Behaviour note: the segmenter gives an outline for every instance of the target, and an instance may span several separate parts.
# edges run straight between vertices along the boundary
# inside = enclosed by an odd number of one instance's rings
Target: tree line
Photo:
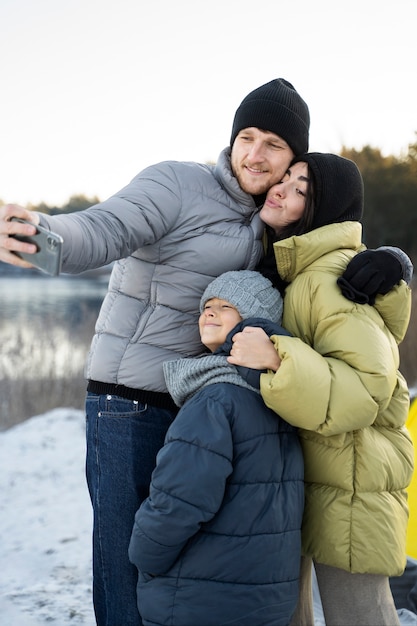
[[[364,184],[365,207],[363,218],[363,241],[370,249],[383,245],[391,245],[400,247],[408,254],[416,266],[417,260],[417,141],[408,146],[407,154],[403,156],[383,156],[379,149],[366,146],[360,150],[343,147],[340,154],[354,161],[358,166],[363,176]]]
[[[416,142],[409,145],[407,154],[400,156],[383,156],[380,149],[367,145],[359,150],[343,146],[339,154],[354,161],[358,166],[363,176],[365,195],[365,208],[363,218],[363,239],[368,248],[375,248],[381,245],[391,245],[401,247],[410,257],[417,266],[417,131]],[[83,195],[73,195],[64,206],[49,206],[44,203],[37,205],[29,205],[31,209],[51,214],[68,213],[82,210],[100,201],[98,197],[89,198]]]
[[[51,215],[81,211],[91,206],[100,202],[100,199],[96,196],[89,198],[82,194],[72,195],[66,204],[60,206],[48,205],[43,202],[37,205],[30,205],[26,208]]]

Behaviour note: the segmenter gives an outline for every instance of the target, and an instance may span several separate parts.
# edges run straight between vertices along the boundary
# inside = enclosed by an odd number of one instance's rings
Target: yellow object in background
[[[408,502],[410,514],[407,531],[407,555],[417,560],[417,469],[415,469],[413,475],[412,480],[407,490],[408,494]],[[415,451],[417,448],[417,398],[415,398],[411,404],[406,425],[413,442]]]

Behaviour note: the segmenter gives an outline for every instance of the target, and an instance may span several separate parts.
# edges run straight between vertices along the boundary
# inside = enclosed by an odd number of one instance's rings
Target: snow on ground
[[[57,409],[46,414],[34,417],[0,434],[0,626],[95,626],[92,604],[91,581],[91,548],[92,514],[84,473],[85,455],[85,418],[83,412],[71,409]],[[416,626],[417,615],[402,608],[399,612],[401,626]],[[315,586],[315,626],[324,626],[324,619]]]
[[[91,547],[92,513],[84,475],[85,453],[85,418],[83,412],[70,409],[57,409],[44,415],[34,417],[0,434],[0,626],[38,626],[48,624],[80,626],[93,626],[95,622],[92,605],[91,582]]]

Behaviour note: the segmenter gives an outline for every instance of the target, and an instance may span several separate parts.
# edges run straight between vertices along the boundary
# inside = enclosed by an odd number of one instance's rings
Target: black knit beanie
[[[273,80],[249,93],[243,100],[236,112],[233,124],[230,144],[232,147],[238,133],[245,128],[254,127],[274,133],[286,141],[296,156],[308,151],[310,117],[308,107],[291,83],[282,78]]]
[[[309,169],[309,173],[313,180],[314,190],[314,215],[312,225],[312,229],[329,224],[347,221],[359,221],[363,213],[364,193],[362,176],[356,164],[350,160],[334,154],[318,153],[309,153],[295,158],[293,162],[307,162]]]

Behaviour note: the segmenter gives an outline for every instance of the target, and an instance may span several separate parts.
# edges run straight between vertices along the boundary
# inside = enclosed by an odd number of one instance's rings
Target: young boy
[[[164,446],[159,453],[150,488],[150,495],[137,512],[129,549],[129,557],[139,570],[138,606],[144,625],[169,624],[180,626],[219,626],[229,624],[244,626],[285,626],[289,623],[297,602],[300,549],[300,533],[304,499],[302,454],[296,431],[265,406],[256,386],[258,374],[253,373],[254,388],[240,376],[237,368],[227,363],[233,334],[249,324],[265,328],[270,335],[286,333],[279,325],[282,314],[282,298],[270,281],[256,272],[244,270],[224,273],[208,286],[201,299],[199,325],[201,340],[212,353],[200,357],[166,362],[164,368],[168,388],[176,404],[182,407],[168,431]]]

